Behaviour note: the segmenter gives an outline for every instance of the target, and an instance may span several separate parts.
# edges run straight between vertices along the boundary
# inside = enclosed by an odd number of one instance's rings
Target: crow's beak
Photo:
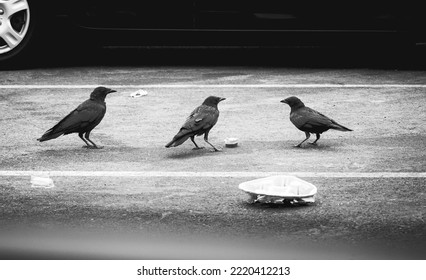
[[[220,102],[224,100],[226,100],[226,98],[220,98],[219,101]]]
[[[107,94],[113,93],[118,91],[110,89],[109,89],[108,93]]]
[[[280,101],[281,103],[285,103],[288,104],[286,100],[285,99]]]

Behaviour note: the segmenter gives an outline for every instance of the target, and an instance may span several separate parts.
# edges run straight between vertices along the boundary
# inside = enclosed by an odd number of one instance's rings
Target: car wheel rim
[[[19,46],[24,39],[28,31],[29,26],[30,22],[30,11],[29,6],[27,0],[0,0],[0,54],[4,54],[9,52],[15,48]]]

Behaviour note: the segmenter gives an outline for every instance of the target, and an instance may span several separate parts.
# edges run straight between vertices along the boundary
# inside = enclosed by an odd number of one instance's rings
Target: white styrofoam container
[[[257,179],[241,183],[238,188],[249,194],[254,202],[273,203],[284,203],[284,200],[291,201],[310,203],[315,201],[314,195],[317,193],[317,188],[312,184],[294,176],[289,176],[280,175]]]

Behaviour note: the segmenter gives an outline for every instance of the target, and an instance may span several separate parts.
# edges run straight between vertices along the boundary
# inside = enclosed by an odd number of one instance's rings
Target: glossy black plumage
[[[209,132],[213,127],[217,123],[219,115],[219,111],[217,106],[219,102],[225,100],[225,98],[218,97],[214,96],[209,96],[201,105],[194,109],[185,122],[177,134],[173,138],[165,147],[175,147],[180,145],[190,138],[196,147],[195,150],[200,148],[196,143],[194,139],[195,136],[200,136],[204,134],[204,138],[205,142],[212,146],[215,151],[219,151],[208,140],[208,136]]]
[[[353,131],[345,126],[339,124],[332,119],[310,108],[305,106],[303,102],[299,98],[292,96],[281,101],[282,103],[286,103],[291,107],[290,118],[291,122],[300,130],[305,132],[306,138],[300,143],[295,146],[300,147],[302,146],[300,145],[310,138],[310,133],[316,134],[316,140],[310,144],[315,144],[320,138],[320,134],[330,129],[342,131]]]
[[[51,140],[63,135],[74,133],[78,133],[79,137],[85,142],[87,148],[99,148],[89,137],[91,132],[102,120],[106,112],[106,105],[105,101],[106,95],[117,91],[102,87],[97,87],[91,94],[89,99],[85,101],[76,108],[54,126],[48,130],[37,140],[41,142]]]

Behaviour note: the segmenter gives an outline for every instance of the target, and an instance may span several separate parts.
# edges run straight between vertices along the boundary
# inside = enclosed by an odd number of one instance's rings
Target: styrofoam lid
[[[273,176],[244,182],[239,185],[239,189],[240,189],[251,194],[263,195],[272,196],[294,198],[299,198],[312,196],[316,194],[317,188],[312,184],[294,176],[288,176],[280,175],[278,176]]]

